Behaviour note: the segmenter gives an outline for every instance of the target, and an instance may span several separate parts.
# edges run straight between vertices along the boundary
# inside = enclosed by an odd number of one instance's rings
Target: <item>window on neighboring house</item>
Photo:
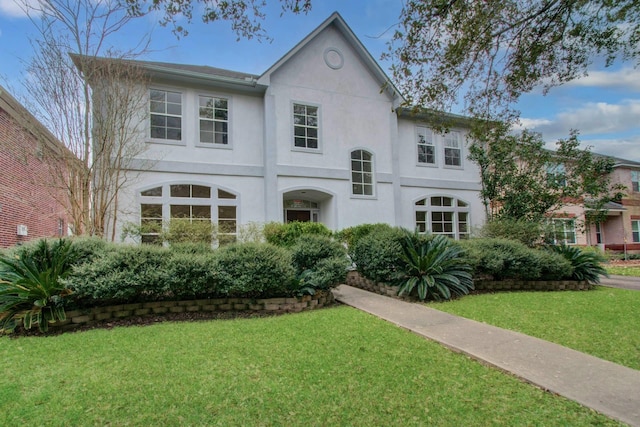
[[[416,229],[422,233],[430,232],[434,234],[441,234],[456,239],[467,239],[469,236],[469,207],[468,203],[450,196],[434,196],[419,200],[415,204],[415,211]]]
[[[417,126],[417,139],[418,161],[419,164],[426,164],[435,165],[436,163],[435,145],[434,142],[433,133],[431,129],[421,126]]]
[[[601,224],[599,222],[595,224],[596,238],[596,243],[599,244],[603,243],[602,234]]]
[[[58,220],[58,228],[57,233],[59,237],[62,237],[64,234],[64,219],[60,218]]]
[[[294,141],[294,146],[298,148],[317,149],[319,148],[319,107],[300,104],[293,104]]]
[[[373,196],[374,192],[373,163],[373,158],[372,154],[364,150],[356,150],[351,153],[351,169],[352,195]]]
[[[640,192],[640,172],[638,171],[631,171],[632,191],[635,192]]]
[[[548,183],[553,186],[558,187],[566,187],[566,169],[564,164],[560,163],[552,163],[546,165],[547,179]]]
[[[206,144],[211,144],[228,145],[228,100],[224,98],[205,96],[199,96],[199,118],[200,142]]]
[[[191,184],[165,184],[167,185],[152,188],[140,192],[141,206],[141,231],[143,243],[160,243],[158,239],[164,223],[174,219],[187,220],[191,223],[202,221],[217,223],[218,244],[223,244],[235,241],[237,234],[237,195],[215,187]],[[169,196],[163,198],[163,194]]]
[[[452,131],[444,135],[444,161],[445,165],[450,166],[461,166],[462,157],[461,154],[461,137],[460,132]]]
[[[150,134],[151,138],[178,141],[182,140],[182,93],[153,89],[150,92]]]
[[[640,220],[632,220],[631,225],[632,223],[632,240],[635,244],[640,242]]]
[[[571,219],[561,218],[555,218],[551,220],[553,239],[553,244],[576,244],[576,235],[575,220]]]

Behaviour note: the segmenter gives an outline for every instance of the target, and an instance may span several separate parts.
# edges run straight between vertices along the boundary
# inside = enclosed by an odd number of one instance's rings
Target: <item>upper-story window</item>
[[[173,92],[164,90],[150,89],[150,134],[151,138],[176,141],[182,141],[182,94],[178,92]]]
[[[352,195],[373,196],[374,192],[373,163],[373,158],[372,154],[364,150],[356,150],[351,153],[351,167]]]
[[[448,166],[461,166],[461,158],[462,160],[461,151],[461,137],[460,132],[452,131],[444,135],[444,164]]]
[[[436,159],[434,139],[432,130],[426,127],[418,126],[417,129],[417,141],[418,159],[418,163],[421,164],[436,165]]]
[[[199,96],[199,119],[200,143],[207,144],[213,144],[228,145],[228,115],[229,117],[228,100],[225,98],[214,97],[208,96]]]
[[[640,172],[638,171],[631,171],[632,191],[635,192],[640,192]]]
[[[294,144],[296,148],[319,149],[319,107],[293,103],[293,110]]]

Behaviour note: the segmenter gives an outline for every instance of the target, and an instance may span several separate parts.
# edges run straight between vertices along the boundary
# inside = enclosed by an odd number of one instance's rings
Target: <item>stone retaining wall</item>
[[[318,291],[314,296],[308,295],[299,297],[259,299],[237,298],[230,298],[172,301],[162,301],[119,305],[67,311],[65,321],[55,323],[50,325],[51,329],[60,327],[64,330],[74,329],[82,325],[117,319],[124,319],[128,317],[173,313],[192,312],[227,312],[231,311],[258,312],[277,314],[307,310],[319,308],[334,303],[334,298],[331,291]]]
[[[482,280],[474,280],[474,286],[476,291],[502,291],[525,290],[558,291],[556,290],[587,290],[592,288],[592,285],[583,281],[526,281],[506,280],[502,281]],[[416,300],[416,297],[397,297],[398,286],[391,286],[384,283],[376,283],[363,277],[356,271],[352,271],[347,274],[346,284],[351,286],[370,291],[375,293],[405,300]]]

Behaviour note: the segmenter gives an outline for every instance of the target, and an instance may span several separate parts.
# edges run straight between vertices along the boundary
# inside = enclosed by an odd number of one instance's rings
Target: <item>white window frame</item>
[[[186,138],[185,137],[185,122],[184,118],[185,112],[185,95],[183,91],[177,89],[153,86],[149,88],[147,93],[149,98],[148,101],[149,116],[147,129],[149,141],[156,143],[172,145],[185,145]],[[154,115],[168,117],[175,117],[180,118],[180,139],[175,139],[161,138],[152,136],[152,116]],[[157,112],[153,112],[151,106],[152,101],[151,94],[153,91],[164,92],[167,94],[171,93],[180,95],[180,114],[168,113],[165,105],[165,113]],[[165,95],[165,104],[167,104],[166,97]]]
[[[640,171],[631,171],[631,175],[632,191],[635,192],[640,192]]]
[[[631,220],[631,226],[632,242],[635,243],[640,243],[640,220]]]
[[[313,153],[322,153],[322,135],[321,128],[322,118],[320,105],[301,101],[292,101],[290,105],[291,109],[290,117],[291,119],[291,143],[292,151],[299,151]],[[295,119],[296,114],[295,112],[296,106],[301,106],[306,108],[304,109],[312,108],[316,108],[316,114],[317,126],[309,126],[305,121],[304,125],[300,124],[296,124]],[[296,146],[296,127],[307,129],[316,129],[317,148],[308,147],[309,137],[305,131],[305,147]],[[308,116],[305,111],[305,117]]]
[[[577,232],[576,227],[575,218],[551,218],[550,220],[552,225],[553,237],[553,243],[557,245],[558,244],[574,245],[577,244]],[[568,234],[573,236],[573,241],[570,241],[566,238]],[[564,237],[562,239],[558,239],[558,232]],[[567,224],[571,224],[571,227],[568,227]],[[561,230],[558,229],[561,224]]]
[[[375,165],[375,157],[373,153],[363,148],[357,148],[349,151],[349,163],[351,194],[351,198],[362,198],[371,199],[376,198],[376,188]],[[370,160],[363,160],[361,154],[360,159],[352,159],[355,152],[365,153],[370,156]],[[363,189],[363,193],[361,194],[354,192],[354,186],[361,185]],[[371,187],[371,194],[365,194],[364,188]],[[354,162],[360,164],[360,170],[354,169]],[[362,179],[358,180],[359,181],[354,180],[355,174],[361,175]],[[369,173],[371,182],[366,182],[366,177]],[[370,170],[365,170],[365,165],[370,164]]]
[[[238,235],[238,230],[240,222],[240,194],[224,187],[196,181],[180,181],[176,182],[169,182],[146,186],[137,191],[138,199],[138,206],[145,204],[162,206],[162,218],[149,218],[152,219],[161,219],[163,224],[171,220],[171,205],[206,206],[210,206],[210,221],[219,228],[221,221],[230,222],[235,221],[235,230],[231,232],[227,232],[223,233],[218,230],[218,238],[215,244],[219,243],[222,236],[226,236],[224,240],[236,240]],[[192,190],[189,198],[185,197],[171,196],[170,190],[172,185],[181,185],[202,186],[210,188],[210,197],[192,197]],[[220,207],[234,207],[235,211],[235,218],[219,218]],[[162,187],[162,195],[158,196],[143,196],[141,193],[158,187]],[[235,198],[220,197],[220,191],[227,193]],[[192,217],[189,221],[193,221]]]
[[[459,131],[452,130],[442,136],[442,148],[443,158],[442,162],[444,168],[462,169],[464,157],[463,156],[463,152],[462,133]],[[447,164],[447,150],[457,150],[459,158],[459,165],[451,165]],[[451,145],[455,142],[455,146]]]
[[[437,167],[438,165],[438,159],[436,141],[436,136],[432,129],[422,125],[416,125],[416,162],[418,166]],[[421,148],[427,149],[431,148],[433,158],[433,162],[423,162],[420,160],[421,156]]]
[[[413,202],[415,226],[418,232],[423,233],[441,234],[457,240],[470,238],[470,232],[471,210],[468,202],[455,196],[446,194],[434,194],[425,196]],[[439,213],[445,214],[451,213],[452,232],[434,232],[434,220],[433,215]],[[433,198],[446,198],[451,199],[451,206],[444,206],[433,204]],[[462,221],[460,217],[466,215],[466,220]],[[465,224],[465,229],[461,230],[461,224]]]
[[[233,101],[231,97],[227,95],[216,93],[205,93],[201,92],[196,94],[195,101],[196,130],[197,136],[195,146],[199,147],[221,149],[232,149],[232,134],[231,130],[232,116],[232,109]],[[214,111],[214,119],[204,118],[200,117],[200,106],[201,98],[224,99],[227,103],[227,117],[226,121],[215,118],[215,108]],[[201,142],[201,121],[204,120],[214,122],[214,142]],[[227,133],[226,131],[227,140],[226,144],[215,142],[215,123],[220,123],[222,122],[227,124]]]

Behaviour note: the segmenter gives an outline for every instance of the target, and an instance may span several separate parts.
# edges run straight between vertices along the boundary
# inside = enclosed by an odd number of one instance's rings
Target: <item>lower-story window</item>
[[[553,236],[553,244],[576,244],[576,235],[575,220],[568,218],[555,218],[551,219],[551,223]]]
[[[634,243],[636,243],[640,242],[640,220],[633,220],[632,223],[632,239]]]
[[[417,231],[423,233],[429,232],[435,234],[441,234],[454,239],[467,239],[469,236],[469,207],[467,203],[461,200],[448,196],[433,196],[419,200],[415,204],[415,223]]]
[[[219,188],[200,185],[179,183],[181,184],[167,184],[144,190],[139,193],[140,199],[140,213],[141,239],[142,243],[160,243],[160,234],[172,220],[187,221],[192,224],[199,222],[206,222],[211,223],[217,231],[217,244],[226,244],[236,240],[237,232],[237,195]]]

